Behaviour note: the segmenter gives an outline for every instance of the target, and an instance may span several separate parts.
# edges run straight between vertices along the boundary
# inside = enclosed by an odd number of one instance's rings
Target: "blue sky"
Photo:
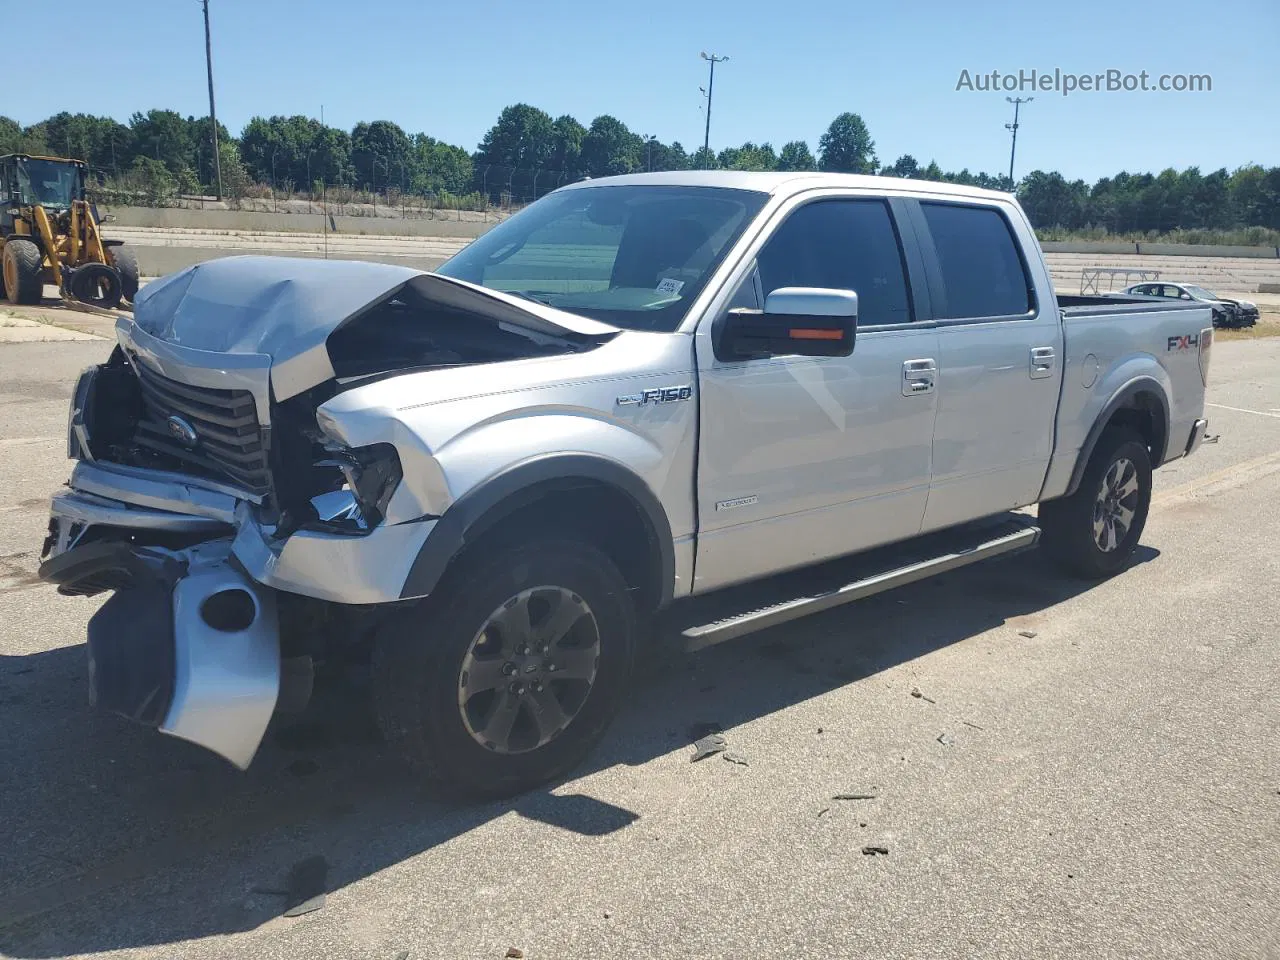
[[[521,101],[589,123],[598,113],[613,113],[635,131],[679,140],[690,150],[702,144],[701,86],[707,81],[701,49],[733,58],[717,68],[711,146],[804,139],[813,147],[833,116],[848,109],[864,116],[883,162],[909,152],[921,162],[995,173],[1008,169],[1007,94],[955,90],[960,73],[1039,71],[1211,74],[1212,93],[1035,93],[1019,131],[1017,174],[1040,167],[1091,180],[1111,173],[1198,165],[1205,171],[1247,163],[1280,164],[1280,4],[1275,0],[1030,2],[1018,0],[962,4],[925,0],[904,4],[842,0],[652,0],[623,3],[575,0],[435,2],[424,0],[211,0],[219,118],[235,133],[255,114],[308,114],[349,129],[357,120],[388,119],[472,150],[503,106]],[[95,24],[87,43],[100,54],[102,76],[87,83],[82,69],[47,70],[0,107],[23,124],[62,110],[111,115],[126,121],[132,111],[157,106],[200,116],[208,111],[198,0],[117,0],[107,17],[97,0],[62,0],[62,23],[83,17]]]

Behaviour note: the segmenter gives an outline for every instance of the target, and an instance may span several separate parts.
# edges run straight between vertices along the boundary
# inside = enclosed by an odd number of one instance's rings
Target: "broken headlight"
[[[327,458],[315,463],[316,468],[335,468],[340,471],[358,510],[358,517],[348,514],[341,518],[345,521],[356,522],[360,529],[371,529],[382,521],[388,504],[402,477],[402,469],[396,448],[387,442],[356,448],[326,446]]]

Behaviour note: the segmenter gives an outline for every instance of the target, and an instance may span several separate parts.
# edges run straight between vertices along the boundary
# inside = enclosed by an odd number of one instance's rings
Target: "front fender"
[[[616,489],[630,499],[646,523],[651,539],[659,553],[659,604],[669,601],[674,590],[676,562],[671,526],[663,506],[651,488],[629,467],[601,455],[582,453],[548,453],[517,462],[497,472],[461,495],[436,523],[411,568],[402,591],[403,600],[431,594],[448,565],[464,546],[505,517],[531,502],[530,497],[556,489],[569,489],[584,482],[602,483]]]

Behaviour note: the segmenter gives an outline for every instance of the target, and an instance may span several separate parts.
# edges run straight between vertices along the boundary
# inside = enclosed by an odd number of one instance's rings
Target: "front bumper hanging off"
[[[92,704],[210,749],[244,770],[258,749],[276,705],[280,683],[280,660],[275,593],[247,577],[230,556],[231,540],[223,538],[179,550],[135,546],[126,540],[94,541],[53,555],[41,565],[40,576],[68,593],[96,593],[108,588],[116,591],[91,619],[88,628],[90,695]]]

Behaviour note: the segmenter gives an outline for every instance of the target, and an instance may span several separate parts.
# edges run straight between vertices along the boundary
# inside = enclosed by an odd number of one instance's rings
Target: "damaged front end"
[[[403,482],[408,462],[429,473],[432,457],[419,440],[392,428],[373,443],[346,444],[344,426],[322,409],[329,400],[364,384],[401,373],[581,351],[603,343],[617,331],[590,321],[559,318],[461,282],[384,264],[230,257],[200,265],[147,286],[137,299],[135,317],[118,321],[118,346],[106,363],[86,370],[75,388],[68,426],[68,455],[76,462],[66,490],[54,496],[40,576],[70,596],[115,592],[89,622],[90,695],[97,705],[213,750],[241,768],[250,764],[279,700],[297,699],[281,689],[282,661],[326,655],[334,644],[356,644],[383,604],[399,602],[409,571],[448,502],[430,503],[421,491],[432,484]],[[396,420],[392,409],[344,413],[363,424]]]

